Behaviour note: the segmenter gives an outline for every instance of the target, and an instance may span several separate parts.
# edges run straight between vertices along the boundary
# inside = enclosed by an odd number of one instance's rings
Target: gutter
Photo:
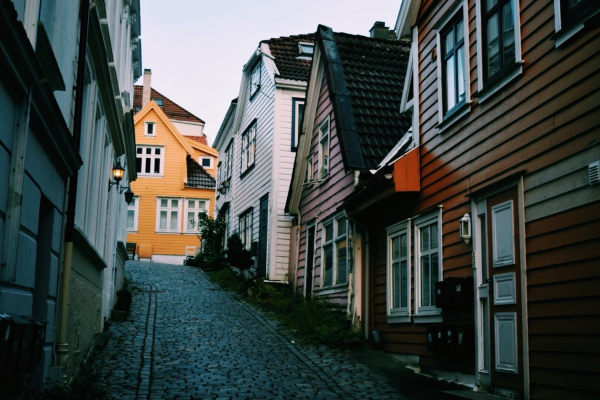
[[[75,213],[77,193],[78,172],[77,169],[69,180],[69,187],[67,213],[67,217],[65,229],[64,264],[62,280],[60,290],[62,294],[58,322],[58,339],[56,343],[57,363],[59,367],[66,367],[68,362],[68,352],[67,333],[71,271],[72,267]],[[74,121],[73,138],[77,151],[80,151],[82,120],[83,112],[83,93],[85,82],[86,53],[88,41],[88,32],[90,9],[96,5],[91,6],[90,0],[82,2],[79,46],[78,53],[78,59],[76,83],[76,91]]]

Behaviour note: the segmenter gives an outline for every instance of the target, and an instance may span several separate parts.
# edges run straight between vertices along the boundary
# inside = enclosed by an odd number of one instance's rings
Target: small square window
[[[213,157],[211,157],[201,156],[199,161],[201,166],[207,169],[212,169],[213,167]]]
[[[156,127],[156,123],[154,122],[145,122],[145,136],[156,136],[156,131],[155,133]]]

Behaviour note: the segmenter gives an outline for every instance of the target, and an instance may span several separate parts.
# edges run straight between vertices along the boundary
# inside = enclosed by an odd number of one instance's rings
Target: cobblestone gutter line
[[[142,356],[138,379],[138,384],[136,392],[136,398],[149,398],[151,391],[154,342],[154,334],[156,318],[157,298],[155,285],[150,285],[150,290],[148,294],[148,309],[146,315],[146,321],[143,344],[141,350]]]

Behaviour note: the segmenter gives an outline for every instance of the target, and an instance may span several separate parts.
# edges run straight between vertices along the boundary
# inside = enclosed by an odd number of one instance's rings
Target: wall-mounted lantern
[[[114,181],[109,181],[109,185],[108,189],[110,193],[112,185],[117,185],[117,189],[122,195],[126,189],[125,196],[126,204],[130,204],[133,198],[134,194],[129,187],[119,187],[120,182],[124,176],[125,169],[121,165],[120,161],[117,161],[116,167],[113,167],[112,172]]]
[[[471,219],[468,213],[466,213],[460,220],[460,238],[467,244],[469,244],[471,240],[472,235],[471,226]]]

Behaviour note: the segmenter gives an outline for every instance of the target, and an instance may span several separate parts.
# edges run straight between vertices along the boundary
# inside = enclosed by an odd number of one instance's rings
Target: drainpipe
[[[65,229],[64,263],[61,290],[62,295],[60,307],[58,326],[58,339],[56,344],[57,362],[58,366],[63,367],[67,367],[68,357],[67,328],[68,320],[70,285],[70,281],[73,251],[74,223],[77,193],[78,171],[77,170],[69,180],[69,187],[67,211],[67,217]],[[83,109],[83,96],[85,73],[86,53],[88,38],[89,15],[91,7],[90,0],[83,0],[80,17],[81,21],[80,28],[80,39],[79,43],[74,120],[73,139],[76,147],[80,152],[81,132]]]

